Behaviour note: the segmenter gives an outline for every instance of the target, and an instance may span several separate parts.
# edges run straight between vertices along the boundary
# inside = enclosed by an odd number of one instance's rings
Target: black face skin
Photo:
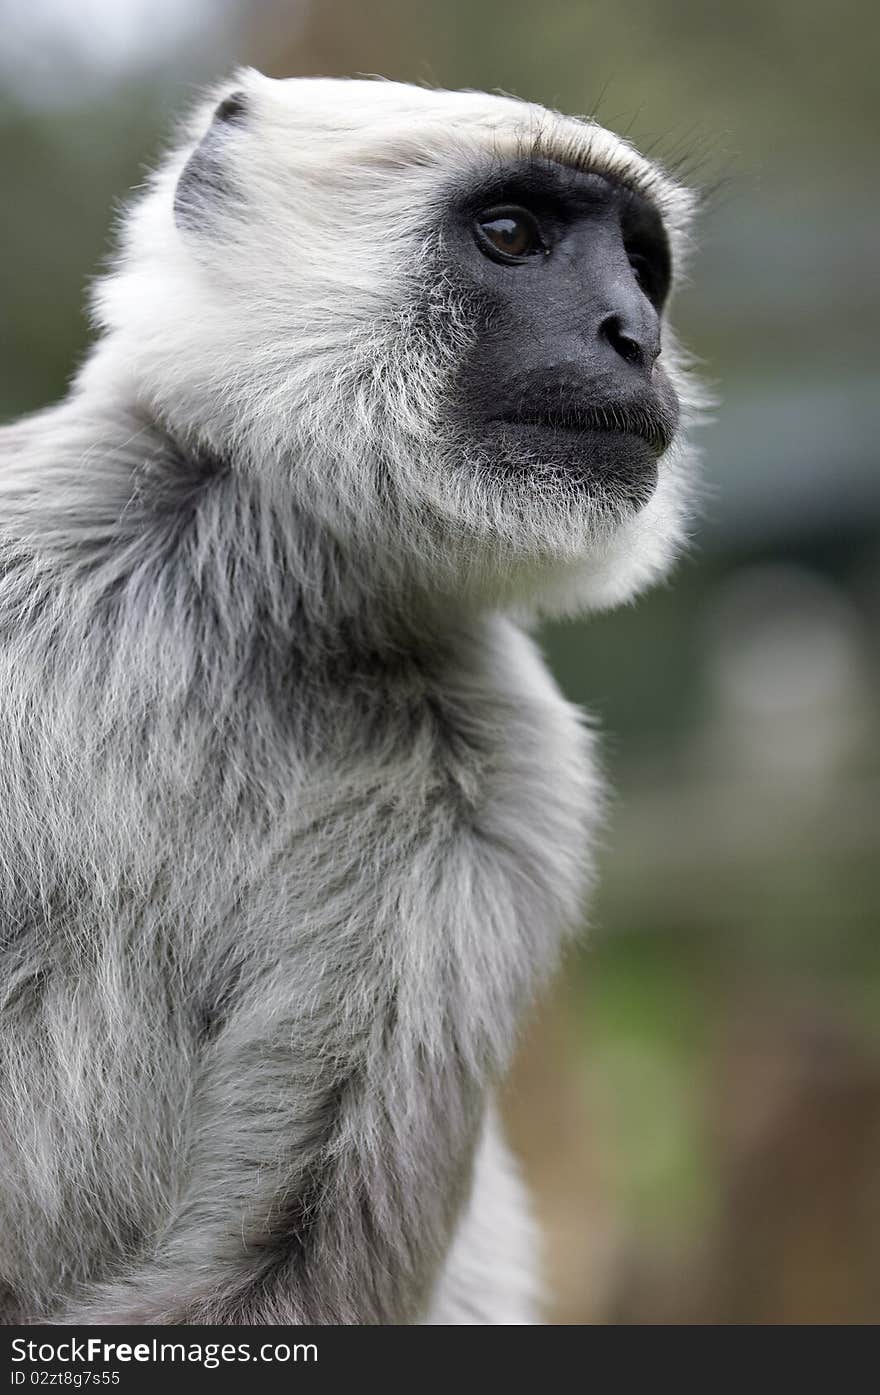
[[[658,460],[670,443],[678,421],[677,398],[658,360],[661,347],[661,317],[671,278],[669,250],[660,215],[644,197],[602,175],[566,168],[547,160],[504,166],[453,200],[445,241],[454,263],[450,269],[479,322],[476,343],[458,378],[459,404],[470,455],[503,473],[518,472],[535,480],[552,476],[622,503],[644,504],[656,485]]]

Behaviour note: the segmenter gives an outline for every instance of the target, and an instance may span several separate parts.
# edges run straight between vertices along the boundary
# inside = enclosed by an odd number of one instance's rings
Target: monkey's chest
[[[574,710],[560,698],[558,702],[523,706],[512,721],[508,710],[499,714],[495,746],[474,805],[470,832],[477,865],[498,894],[508,898],[508,914],[519,923],[528,915],[541,919],[544,935],[550,938],[578,926],[591,867],[593,835],[600,800],[590,738]]]
[[[419,1022],[428,1045],[443,1054],[452,1038],[460,1055],[504,1067],[522,1010],[558,961],[561,943],[580,926],[591,864],[592,835],[599,802],[590,738],[577,712],[553,691],[538,696],[485,702],[477,735],[466,747],[449,745],[423,773],[428,793],[418,809],[404,806],[375,828],[371,843],[386,853],[377,863],[372,902],[379,907],[375,923],[385,944],[383,963],[394,965],[396,1008]]]

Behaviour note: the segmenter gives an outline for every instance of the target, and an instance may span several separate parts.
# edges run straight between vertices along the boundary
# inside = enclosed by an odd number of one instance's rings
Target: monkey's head
[[[633,593],[664,570],[683,535],[688,454],[679,436],[691,395],[664,313],[683,255],[692,197],[622,140],[597,126],[506,97],[430,90],[379,81],[272,80],[246,69],[198,111],[184,146],[171,157],[128,219],[118,269],[98,290],[98,314],[139,399],[179,441],[262,479],[384,580],[440,597],[472,596],[548,609],[610,604]],[[86,372],[109,372],[110,354],[99,354]]]

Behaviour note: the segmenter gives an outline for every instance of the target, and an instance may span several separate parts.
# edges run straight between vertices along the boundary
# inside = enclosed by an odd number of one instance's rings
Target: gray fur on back
[[[470,332],[466,308],[437,273],[439,249],[407,210],[432,198],[473,148],[533,138],[536,121],[646,181],[653,168],[609,134],[510,100],[365,83],[279,83],[239,73],[254,122],[230,133],[233,199],[210,238],[175,227],[172,190],[222,91],[215,93],[128,222],[119,266],[96,296],[102,335],[65,402],[0,430],[0,1312],[7,1321],[391,1323],[534,1321],[533,1239],[519,1184],[498,1132],[491,1096],[510,1059],[519,1020],[581,915],[598,795],[588,728],[553,684],[521,617],[621,600],[662,572],[680,540],[687,454],[673,455],[654,500],[635,517],[599,518],[567,498],[518,499],[451,482],[455,440],[444,415],[451,366]],[[363,215],[350,271],[328,232],[322,261],[288,272],[281,248],[306,224],[323,226],[322,188],[344,200],[349,171],[362,169],[367,209],[382,180],[385,231]],[[685,195],[653,172],[673,237],[686,222]]]

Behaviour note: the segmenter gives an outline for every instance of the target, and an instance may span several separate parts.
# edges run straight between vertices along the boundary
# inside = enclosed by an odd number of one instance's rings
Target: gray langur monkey
[[[517,1323],[537,1320],[529,1208],[498,1129],[492,1093],[510,1058],[519,1019],[579,921],[599,795],[588,726],[556,688],[525,628],[534,616],[609,607],[661,576],[683,538],[691,460],[681,432],[696,395],[662,316],[687,240],[693,196],[602,127],[503,96],[426,90],[385,81],[271,80],[247,69],[212,94],[125,221],[119,258],[93,298],[100,335],[65,400],[0,430],[0,1310],[5,1321],[177,1323]]]

